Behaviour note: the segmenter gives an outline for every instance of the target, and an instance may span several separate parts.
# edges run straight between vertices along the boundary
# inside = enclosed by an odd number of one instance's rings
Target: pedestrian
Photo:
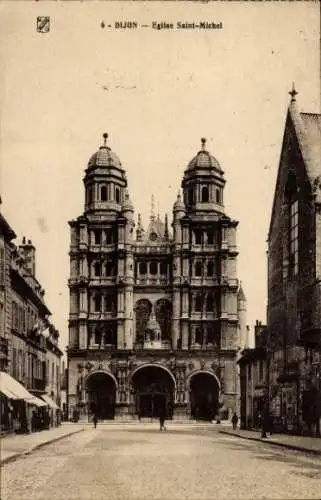
[[[234,411],[233,417],[232,415],[232,420],[233,430],[237,430],[238,417],[236,413]]]
[[[94,428],[98,427],[97,426],[98,420],[97,414],[95,413],[94,413],[93,418]]]
[[[269,418],[269,431],[271,437],[274,431],[274,420],[272,415],[270,413]]]
[[[165,408],[161,407],[160,410],[159,415],[160,431],[165,431],[167,430],[165,424]]]

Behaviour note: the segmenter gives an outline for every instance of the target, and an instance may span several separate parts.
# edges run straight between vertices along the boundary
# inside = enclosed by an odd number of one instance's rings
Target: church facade
[[[76,410],[82,417],[96,412],[100,419],[150,417],[157,416],[162,407],[166,409],[168,418],[183,419],[188,418],[210,420],[239,410],[239,383],[237,369],[238,352],[244,346],[246,331],[246,299],[237,276],[237,254],[236,234],[238,222],[227,216],[224,210],[224,173],[218,161],[207,151],[205,138],[200,150],[187,166],[183,175],[182,190],[173,206],[171,228],[166,215],[164,222],[152,211],[148,226],[144,229],[140,215],[135,223],[134,208],[128,194],[126,174],[119,159],[107,144],[107,134],[104,134],[104,144],[90,158],[84,177],[85,195],[84,214],[69,222],[71,232],[69,289],[70,293],[68,360],[68,398],[69,416]]]

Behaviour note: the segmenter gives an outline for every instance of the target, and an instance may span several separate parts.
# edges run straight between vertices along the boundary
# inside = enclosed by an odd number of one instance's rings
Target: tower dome
[[[196,155],[188,164],[187,170],[204,169],[209,168],[213,168],[221,172],[223,171],[217,159],[206,150],[206,138],[201,138],[202,148]]]
[[[88,162],[88,168],[96,168],[94,167],[108,168],[115,167],[122,170],[122,166],[120,160],[116,154],[112,151],[110,147],[107,146],[107,142],[108,134],[104,132],[103,136],[104,140],[104,145],[100,146],[99,150],[93,154],[90,158]]]

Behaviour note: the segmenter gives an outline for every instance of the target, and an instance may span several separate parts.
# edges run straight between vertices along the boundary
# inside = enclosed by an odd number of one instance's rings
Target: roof
[[[241,283],[240,284],[238,291],[237,297],[239,301],[246,301],[246,297]]]
[[[1,233],[10,241],[16,238],[16,234],[2,214],[0,212],[0,235]]]
[[[202,145],[202,149],[198,152],[188,164],[187,171],[199,169],[215,169],[221,173],[224,173],[217,159],[205,149],[206,143],[206,139],[202,137],[201,141]]]
[[[297,106],[296,102],[293,98],[289,105],[285,125],[281,153],[281,157],[284,146],[287,130],[287,123],[291,120],[306,169],[307,173],[316,202],[321,204],[321,115],[317,113],[313,113],[299,112]],[[274,217],[277,193],[277,187],[279,183],[281,163],[279,165],[275,189],[269,230],[269,238]]]
[[[321,115],[314,113],[300,113],[304,128],[305,136],[302,140],[302,147],[304,148],[306,156],[308,157],[306,163],[307,171],[312,184],[312,186],[319,201],[321,201]]]
[[[101,146],[98,151],[93,154],[90,158],[88,164],[88,168],[97,167],[114,167],[122,169],[121,163],[117,155],[113,152],[112,152],[110,148],[106,146]]]
[[[144,242],[149,243],[147,244],[153,243],[158,244],[166,239],[166,235],[165,233],[166,227],[165,223],[161,220],[159,216],[155,217],[156,216],[151,216],[149,225],[143,237]]]

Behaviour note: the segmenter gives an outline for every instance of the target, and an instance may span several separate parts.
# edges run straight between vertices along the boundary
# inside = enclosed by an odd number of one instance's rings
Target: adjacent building
[[[241,356],[238,361],[240,368],[240,386],[241,392],[240,415],[240,427],[243,429],[260,429],[265,409],[266,399],[268,395],[267,378],[267,330],[266,326],[257,320],[254,328],[255,336],[255,344],[254,348],[246,347],[241,352]]]
[[[165,404],[169,418],[194,418],[211,420],[221,412],[227,415],[239,409],[239,379],[237,373],[237,356],[246,336],[246,299],[237,276],[237,254],[236,234],[238,222],[226,215],[224,208],[224,173],[218,161],[206,148],[206,142],[203,138],[201,149],[187,165],[182,182],[182,192],[174,203],[171,228],[166,215],[163,221],[152,209],[148,225],[145,230],[140,214],[135,224],[134,207],[128,195],[126,173],[118,157],[107,145],[107,134],[104,134],[104,144],[90,158],[84,177],[85,199],[83,214],[69,223],[71,232],[70,259],[70,304],[68,358],[68,402],[70,415],[77,411],[82,417],[95,411],[101,419],[156,416],[161,406]]]
[[[0,214],[0,341],[1,351],[0,355],[1,371],[0,397],[1,405],[1,428],[17,430],[31,430],[31,415],[46,409],[57,410],[60,402],[60,390],[59,383],[60,361],[62,354],[58,346],[59,334],[49,320],[51,314],[44,300],[44,291],[37,279],[35,270],[36,260],[35,248],[31,241],[23,238],[22,243],[18,246],[13,243],[16,235],[4,217]],[[52,417],[51,423],[57,421]]]
[[[319,432],[320,404],[320,350],[321,328],[321,114],[300,112],[297,106],[295,89],[293,89],[287,115],[275,190],[268,240],[268,349],[271,360],[270,388],[271,408],[282,422],[284,430],[303,431],[307,427],[311,433],[314,429]]]

